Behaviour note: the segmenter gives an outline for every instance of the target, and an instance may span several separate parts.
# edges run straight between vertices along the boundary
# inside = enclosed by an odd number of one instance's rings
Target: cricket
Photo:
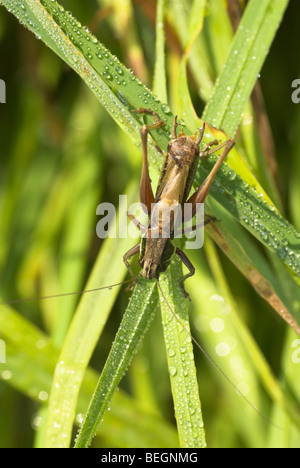
[[[155,120],[154,124],[143,125],[141,131],[143,158],[142,172],[140,184],[140,200],[146,207],[149,214],[148,225],[144,226],[129,213],[128,216],[143,233],[142,241],[130,249],[123,257],[124,262],[135,281],[135,277],[128,260],[133,256],[140,253],[139,264],[142,269],[140,275],[147,279],[159,278],[160,273],[165,271],[170,264],[174,253],[178,256],[189,271],[180,281],[180,286],[185,297],[189,297],[183,286],[183,282],[195,273],[195,269],[185,253],[171,243],[174,236],[174,226],[175,212],[169,210],[170,206],[180,207],[181,221],[188,220],[184,210],[187,205],[191,207],[188,214],[192,218],[196,213],[200,203],[203,203],[208,193],[213,180],[224,160],[234,145],[234,141],[230,139],[219,144],[218,140],[211,141],[201,151],[199,147],[202,141],[205,130],[205,123],[197,136],[196,134],[189,136],[182,131],[177,136],[177,117],[175,117],[172,129],[171,139],[168,146],[155,195],[153,193],[148,167],[147,144],[147,138],[149,130],[158,128],[164,125],[157,113],[150,109],[141,108],[135,112],[142,114],[151,114]],[[217,151],[224,148],[210,173],[193,195],[188,198],[200,159],[205,159],[208,155]],[[152,214],[156,211],[160,214],[154,217],[154,223],[152,223]],[[169,236],[164,236],[165,232],[169,232]],[[191,229],[195,229],[199,226],[195,225]],[[204,223],[210,221],[209,217]]]

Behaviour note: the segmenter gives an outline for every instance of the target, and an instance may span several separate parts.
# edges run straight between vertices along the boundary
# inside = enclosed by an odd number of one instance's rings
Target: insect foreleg
[[[232,146],[230,146],[229,153],[230,149],[234,146],[234,144],[233,140],[226,140],[219,144],[219,140],[215,140],[205,145],[205,146],[200,152],[200,158],[203,159],[204,159],[211,154],[212,154],[221,149],[224,147],[228,147],[231,142]]]
[[[135,276],[130,264],[129,264],[128,260],[135,255],[139,253],[140,249],[140,243],[133,247],[123,255],[123,260],[128,270],[134,281],[135,284],[136,282],[136,276]]]
[[[131,214],[127,212],[127,215],[130,219],[136,226],[139,229],[143,232],[146,232],[147,228],[137,219]]]
[[[191,232],[197,230],[197,229],[206,225],[210,223],[211,222],[215,222],[219,220],[213,216],[205,214],[205,219],[201,222],[197,224],[190,227],[186,228],[182,230],[182,234],[190,233]]]

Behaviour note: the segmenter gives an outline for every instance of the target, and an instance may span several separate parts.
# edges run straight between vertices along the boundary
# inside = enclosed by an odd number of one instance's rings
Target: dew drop
[[[170,112],[170,107],[168,105],[164,104],[161,105],[161,109],[165,114],[169,114],[171,111]]]

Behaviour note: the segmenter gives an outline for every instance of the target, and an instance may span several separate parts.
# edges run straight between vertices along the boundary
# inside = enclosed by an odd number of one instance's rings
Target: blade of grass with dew
[[[186,448],[201,448],[206,447],[206,441],[201,409],[194,357],[189,325],[188,307],[187,300],[183,295],[179,285],[179,280],[183,277],[181,263],[178,258],[174,260],[167,271],[160,276],[160,283],[159,293],[167,357],[177,425],[180,442],[180,446]],[[179,318],[177,320],[174,314]]]
[[[59,350],[53,345],[53,341],[44,333],[10,307],[2,304],[1,313],[1,332],[6,344],[6,363],[1,365],[1,371],[0,378],[9,385],[32,400],[42,405],[43,410],[47,410],[46,404],[49,396],[54,369],[59,356]],[[114,396],[110,409],[107,413],[100,429],[96,434],[113,446],[120,446],[126,439],[128,446],[143,447],[178,447],[178,438],[176,432],[171,425],[153,413],[145,411],[135,400],[119,390]],[[91,395],[97,383],[99,376],[94,370],[88,368],[86,372],[81,386],[76,410],[79,415],[85,412]],[[35,429],[39,432],[46,414],[39,413],[33,422]],[[44,434],[38,436],[37,447],[44,447]],[[76,417],[75,424],[79,422]]]
[[[291,271],[295,277],[300,278],[300,234],[280,215],[263,190],[257,190],[259,185],[255,184],[255,188],[244,180],[233,170],[228,168],[224,163],[219,173],[218,179],[213,183],[210,190],[210,196],[212,196],[228,211],[252,234],[263,244],[275,254]],[[201,164],[201,169],[204,175],[200,178],[197,174],[194,180],[200,185],[212,168],[214,157],[210,161],[206,161]],[[228,157],[231,161],[235,156],[235,149]],[[248,180],[248,169],[245,172]],[[219,195],[223,190],[223,196]]]
[[[156,286],[156,281],[145,280],[140,277],[138,285],[135,288],[131,297],[115,339],[87,411],[86,415],[76,439],[75,448],[83,448],[89,446],[97,428],[110,401],[113,394],[116,390],[122,377],[125,372],[140,341],[149,325],[158,304],[158,298]]]
[[[209,14],[206,19],[204,34],[207,47],[211,56],[211,60],[215,67],[217,76],[221,71],[231,46],[233,35],[232,27],[229,20],[225,3],[221,0],[217,0],[209,2]],[[274,183],[266,165],[265,157],[262,155],[261,151],[257,145],[257,131],[255,127],[253,130],[253,115],[252,108],[249,101],[247,101],[242,116],[240,131],[245,148],[245,157],[249,158],[250,166],[260,182],[267,190],[273,201],[277,202],[277,207],[281,207],[280,199]]]
[[[229,52],[233,38],[233,32],[232,25],[229,19],[227,5],[221,0],[218,0],[209,2],[209,13],[206,19],[203,34],[205,38],[205,46],[208,50],[210,57],[215,69],[215,76],[219,75]],[[257,131],[253,122],[254,118],[250,99],[246,104],[243,112],[239,129],[243,143],[245,152],[243,156],[249,163],[251,169],[270,195],[273,201],[278,202],[279,198],[270,179],[264,158],[260,156],[257,146]],[[280,203],[276,206],[280,207]]]

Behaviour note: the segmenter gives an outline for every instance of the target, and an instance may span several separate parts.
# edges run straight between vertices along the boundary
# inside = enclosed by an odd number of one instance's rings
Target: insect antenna
[[[160,285],[158,277],[157,282],[159,290],[167,306],[179,325],[181,326],[194,343],[203,354],[209,361],[226,380],[231,386],[256,413],[264,420],[270,424],[274,427],[278,429],[283,430],[283,428],[277,425],[273,422],[267,417],[262,414],[259,410],[238,388],[211,356],[203,347],[192,335],[182,322],[178,316],[173,310],[168,302],[166,297]]]
[[[7,301],[4,301],[0,302],[0,305],[9,305],[18,303],[29,302],[37,301],[41,300],[57,298],[58,297],[62,297],[74,295],[78,295],[93,292],[102,290],[107,289],[111,289],[114,287],[118,286],[132,282],[132,279],[131,279],[121,282],[110,285],[92,289],[82,290],[77,291],[73,292],[58,294],[54,295],[50,295],[20,299],[15,299]]]

